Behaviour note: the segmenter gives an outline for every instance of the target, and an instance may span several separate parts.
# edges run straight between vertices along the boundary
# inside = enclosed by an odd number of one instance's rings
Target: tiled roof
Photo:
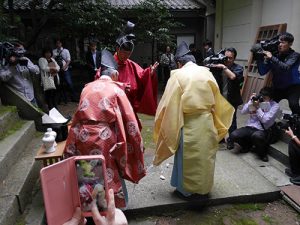
[[[166,6],[170,9],[197,9],[204,8],[204,6],[197,1],[193,0],[161,0],[162,3],[166,4]],[[132,8],[133,6],[142,2],[146,0],[109,0],[110,3],[117,8],[128,9]]]
[[[170,9],[178,10],[191,9],[200,9],[205,7],[203,3],[201,4],[199,0],[161,0],[161,2],[166,4],[166,6]],[[111,3],[111,5],[117,8],[124,9],[128,9],[146,0],[106,0]],[[28,10],[31,8],[29,3],[33,1],[31,0],[13,0],[14,4],[13,6],[15,10]],[[36,5],[36,9],[45,9],[48,7],[49,3],[52,0],[43,0],[41,5],[37,6]],[[8,0],[4,0],[4,6],[7,10],[8,8]],[[62,4],[58,4],[53,8],[62,8]]]

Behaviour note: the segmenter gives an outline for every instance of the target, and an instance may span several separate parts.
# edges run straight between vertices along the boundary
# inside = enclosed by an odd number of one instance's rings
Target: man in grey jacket
[[[34,92],[33,85],[31,78],[31,74],[35,74],[35,75],[39,74],[39,67],[31,62],[31,60],[26,57],[18,57],[17,55],[13,54],[9,57],[9,61],[8,64],[2,67],[0,67],[0,80],[6,83],[13,88],[21,95],[34,105],[37,106],[36,100],[34,96]]]

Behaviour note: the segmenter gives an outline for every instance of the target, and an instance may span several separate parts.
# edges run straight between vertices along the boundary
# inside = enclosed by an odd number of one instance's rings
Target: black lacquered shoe
[[[183,200],[188,201],[193,201],[204,200],[208,199],[209,195],[207,194],[203,194],[205,195],[195,193],[188,196],[183,195],[180,191],[176,190],[173,192],[175,196]]]

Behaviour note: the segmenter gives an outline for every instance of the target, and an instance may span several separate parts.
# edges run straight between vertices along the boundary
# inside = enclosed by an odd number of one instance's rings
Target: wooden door
[[[257,64],[255,60],[253,60],[253,56],[251,52],[248,61],[248,65],[246,71],[244,83],[242,90],[242,97],[244,102],[248,101],[251,94],[255,92],[256,93],[257,93],[265,86],[272,86],[272,76],[271,72],[263,76],[259,75],[257,67]],[[257,32],[254,44],[259,43],[263,40],[270,39],[278,34],[286,31],[287,25],[288,24],[277,24],[275,25],[265,26],[259,27],[258,31]]]

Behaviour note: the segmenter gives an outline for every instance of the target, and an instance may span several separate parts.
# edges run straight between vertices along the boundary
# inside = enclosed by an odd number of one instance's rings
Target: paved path
[[[200,205],[205,204],[214,205],[238,202],[240,203],[245,202],[271,201],[280,197],[279,188],[273,184],[254,168],[241,157],[233,152],[225,150],[224,146],[220,145],[220,149],[217,154],[214,184],[209,200],[204,202],[196,202]],[[170,211],[180,208],[190,207],[190,203],[177,198],[173,193],[174,189],[170,184],[170,180],[173,164],[173,157],[162,163],[161,167],[154,167],[151,165],[154,153],[154,149],[146,149],[145,156],[145,163],[148,169],[147,176],[141,180],[138,185],[127,182],[129,198],[129,204],[125,214],[134,214],[142,212],[149,214],[154,214],[155,212]],[[151,136],[153,124],[153,117],[141,116],[143,127],[145,134]],[[67,106],[60,106],[59,109],[64,115],[72,115],[78,104],[69,102]],[[238,114],[238,126],[244,126],[247,117]],[[163,180],[160,178],[161,174],[165,179]]]

